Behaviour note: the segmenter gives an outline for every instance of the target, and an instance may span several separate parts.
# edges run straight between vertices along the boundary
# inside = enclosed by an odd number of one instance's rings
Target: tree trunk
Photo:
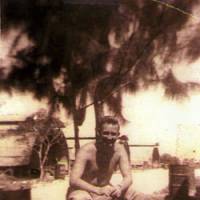
[[[75,142],[75,155],[77,153],[80,147],[79,138],[79,129],[78,124],[76,118],[76,114],[74,111],[73,115],[74,127]]]
[[[99,101],[95,101],[94,106],[95,115],[96,129],[96,135],[97,137],[97,133],[99,128],[99,123],[102,117],[104,116],[103,103]]]
[[[73,117],[74,132],[75,142],[75,154],[77,153],[80,147],[79,138],[79,127],[77,119],[77,115],[76,104],[76,100],[75,95],[73,95],[72,100],[72,105],[73,109],[72,107],[73,113],[72,111]]]
[[[48,154],[50,149],[50,145],[48,144],[46,148],[43,157],[42,155],[41,157],[42,153],[41,151],[40,158],[40,179],[44,179],[45,173],[45,164],[48,158]]]
[[[43,164],[40,164],[40,178],[41,180],[44,179],[45,174],[44,169],[44,168]]]

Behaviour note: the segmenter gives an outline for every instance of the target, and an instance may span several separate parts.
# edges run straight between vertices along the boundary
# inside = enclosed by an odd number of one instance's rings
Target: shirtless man
[[[110,116],[105,116],[101,121],[96,142],[92,142],[82,146],[76,156],[75,162],[71,172],[70,181],[70,187],[68,191],[67,200],[106,200],[119,199],[121,198],[131,200],[135,199],[140,200],[145,198],[137,194],[132,190],[131,186],[132,182],[131,171],[129,162],[127,154],[123,144],[116,142],[118,138],[119,134],[119,125],[118,121],[114,118]],[[122,181],[114,186],[109,183],[113,173],[117,168],[118,166],[122,175]]]

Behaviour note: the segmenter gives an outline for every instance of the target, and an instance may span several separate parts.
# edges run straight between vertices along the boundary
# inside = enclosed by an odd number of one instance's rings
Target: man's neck
[[[114,150],[114,144],[110,145],[107,144],[102,141],[97,141],[96,144],[97,152],[102,153],[104,153],[113,154]]]

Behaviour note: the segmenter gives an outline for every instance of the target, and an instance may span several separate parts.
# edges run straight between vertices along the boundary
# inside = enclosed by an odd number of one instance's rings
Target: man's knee
[[[139,192],[137,192],[134,188],[132,184],[127,190],[124,195],[124,199],[127,200],[149,200],[149,196]]]
[[[67,200],[93,200],[91,196],[88,192],[81,190],[76,190],[72,192],[67,196]]]
[[[113,200],[113,198],[109,196],[101,195],[92,195],[92,199],[95,200]]]

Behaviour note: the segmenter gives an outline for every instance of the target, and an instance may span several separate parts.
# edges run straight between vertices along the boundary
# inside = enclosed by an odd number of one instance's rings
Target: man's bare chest
[[[111,156],[105,155],[95,155],[91,156],[91,157],[88,162],[88,167],[89,168],[85,169],[91,171],[95,173],[108,174],[113,173],[113,171],[115,171],[119,162],[119,157],[117,153],[116,153]]]

